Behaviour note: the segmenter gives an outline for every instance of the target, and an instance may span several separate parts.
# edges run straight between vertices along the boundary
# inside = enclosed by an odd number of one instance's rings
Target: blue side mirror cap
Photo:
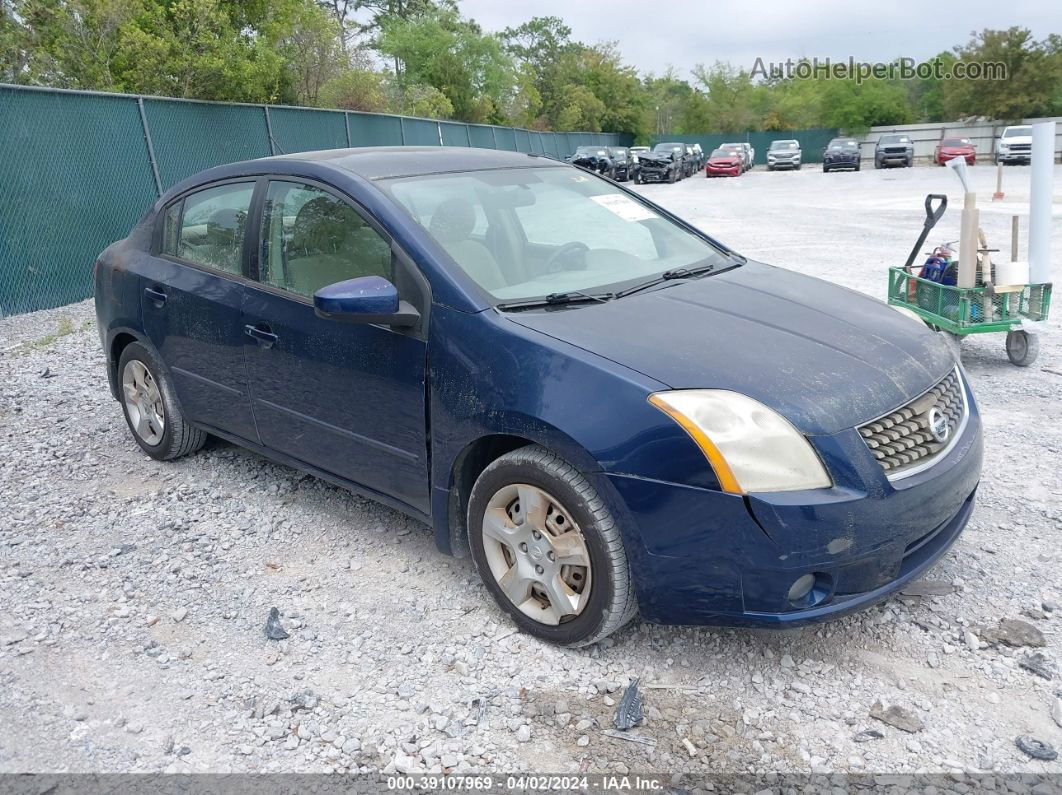
[[[397,288],[388,280],[380,276],[365,276],[336,283],[323,287],[314,294],[313,301],[316,314],[322,317],[354,323],[363,323],[399,326],[413,326],[419,319],[419,313],[408,303],[400,300]]]

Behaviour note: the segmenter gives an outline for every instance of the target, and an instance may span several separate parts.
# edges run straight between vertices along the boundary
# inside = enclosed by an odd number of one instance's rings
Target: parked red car
[[[934,161],[938,164],[943,166],[947,161],[957,157],[964,157],[968,165],[974,165],[976,161],[976,149],[968,138],[942,138],[935,149]]]
[[[725,149],[716,149],[711,154],[705,168],[706,177],[721,176],[740,176],[743,170],[743,162],[740,153]]]

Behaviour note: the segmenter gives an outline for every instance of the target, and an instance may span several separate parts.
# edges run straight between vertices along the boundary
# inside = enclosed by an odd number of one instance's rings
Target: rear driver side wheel
[[[184,418],[177,403],[168,375],[153,352],[140,343],[129,343],[122,352],[118,366],[120,397],[127,424],[136,442],[150,456],[158,460],[170,460],[196,451],[205,444],[207,434],[189,424]]]
[[[487,467],[475,483],[469,500],[468,523],[470,548],[479,574],[499,606],[508,613],[522,631],[548,642],[565,646],[583,646],[601,639],[627,624],[636,613],[635,593],[620,533],[607,507],[587,479],[572,466],[543,447],[533,445],[505,454]]]

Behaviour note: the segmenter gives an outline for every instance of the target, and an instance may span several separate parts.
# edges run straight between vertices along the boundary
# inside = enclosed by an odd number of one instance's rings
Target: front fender
[[[470,484],[456,482],[455,473],[465,451],[480,440],[498,438],[540,444],[552,450],[588,476],[602,493],[609,490],[606,473],[620,473],[664,480],[675,480],[705,487],[717,486],[713,471],[690,437],[673,421],[646,401],[650,393],[666,388],[663,384],[607,359],[514,322],[493,309],[468,314],[440,306],[432,311],[429,344],[429,420],[431,432],[432,513],[437,543],[444,551],[452,551],[452,540],[460,536],[464,520],[451,501],[451,490],[466,492]],[[458,504],[468,493],[457,493]]]

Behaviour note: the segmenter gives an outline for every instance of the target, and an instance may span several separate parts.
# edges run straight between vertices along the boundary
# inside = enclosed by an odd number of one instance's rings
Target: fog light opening
[[[825,602],[830,596],[832,592],[832,578],[827,574],[819,572],[804,573],[793,582],[786,596],[790,604],[798,608],[809,608]]]

